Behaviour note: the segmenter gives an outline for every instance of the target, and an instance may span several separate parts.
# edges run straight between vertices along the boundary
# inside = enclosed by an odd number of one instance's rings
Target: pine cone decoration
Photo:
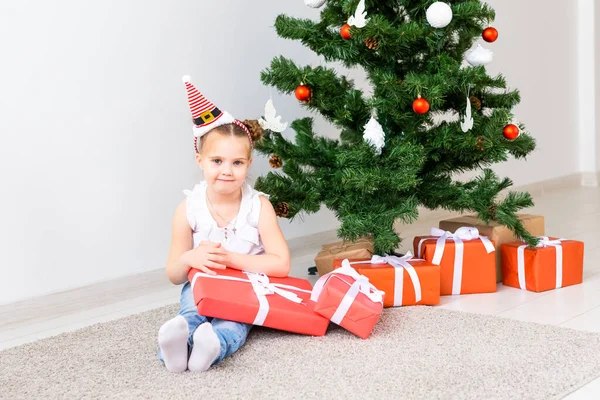
[[[373,50],[377,49],[378,45],[379,45],[379,41],[378,39],[373,37],[374,38],[368,38],[364,40],[365,45],[370,49]]]
[[[256,120],[244,120],[242,123],[247,127],[250,132],[252,136],[252,140],[254,141],[258,141],[262,139],[263,133],[263,129],[259,122]]]
[[[276,216],[284,218],[288,216],[290,209],[289,210],[289,205],[285,202],[278,202],[275,207]]]
[[[269,159],[269,164],[271,167],[272,168],[277,169],[282,167],[283,163],[282,159],[277,155],[276,154],[272,154]]]
[[[483,151],[485,150],[484,144],[485,140],[486,139],[482,136],[479,136],[477,139],[477,144],[476,146],[478,150]]]
[[[496,217],[496,212],[497,208],[496,205],[493,205],[489,207],[489,212],[491,219],[495,219]]]
[[[473,107],[478,111],[480,111],[482,106],[481,100],[474,96],[470,96],[470,100]]]

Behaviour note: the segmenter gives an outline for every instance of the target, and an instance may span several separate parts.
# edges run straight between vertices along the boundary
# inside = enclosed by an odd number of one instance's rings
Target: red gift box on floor
[[[316,283],[312,293],[311,300],[315,302],[315,311],[338,325],[364,339],[368,338],[380,316],[383,308],[383,293],[375,288],[365,276],[361,275],[352,268],[346,258],[341,267],[321,277]]]
[[[536,292],[551,290],[583,283],[584,243],[580,241],[542,237],[537,237],[541,240],[536,248],[530,248],[522,242],[516,242],[502,244],[501,249],[503,276],[503,285]]]
[[[191,269],[188,275],[199,314],[204,316],[267,327],[302,334],[317,336],[323,336],[326,332],[329,323],[328,319],[314,312],[314,303],[310,301],[312,286],[307,280],[289,277],[283,278],[268,277],[263,274],[239,271],[235,269],[228,268],[215,275],[209,275],[195,269]]]

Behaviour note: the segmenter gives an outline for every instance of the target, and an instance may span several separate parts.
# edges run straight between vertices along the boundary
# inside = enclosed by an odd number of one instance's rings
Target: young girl
[[[251,153],[254,141],[260,140],[261,132],[251,133],[246,126],[212,104],[191,84],[187,75],[184,79],[194,123],[194,143],[197,164],[203,171],[205,180],[186,193],[187,197],[176,209],[172,225],[172,240],[166,267],[167,278],[174,284],[183,284],[180,300],[180,310],[177,316],[163,324],[158,333],[159,358],[170,372],[195,371],[204,371],[236,351],[244,344],[251,327],[246,324],[206,317],[198,314],[190,283],[187,279],[189,268],[195,268],[209,274],[215,274],[217,270],[232,268],[279,277],[287,276],[290,269],[289,249],[280,229],[274,209],[265,195],[254,190],[245,180],[252,160]]]

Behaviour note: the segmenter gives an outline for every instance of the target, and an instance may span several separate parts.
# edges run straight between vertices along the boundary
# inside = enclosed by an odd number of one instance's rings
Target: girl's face
[[[203,171],[206,182],[216,193],[224,195],[233,193],[240,189],[244,183],[246,178],[247,172],[252,160],[249,156],[250,152],[250,144],[248,138],[223,135],[217,132],[213,132],[208,134],[204,141],[201,153],[196,154],[196,161]]]

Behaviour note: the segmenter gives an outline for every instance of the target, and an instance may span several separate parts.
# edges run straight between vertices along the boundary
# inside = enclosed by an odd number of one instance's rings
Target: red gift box
[[[199,314],[210,317],[267,327],[302,334],[317,336],[323,336],[326,332],[329,323],[328,319],[314,312],[314,304],[310,300],[312,286],[307,280],[289,277],[283,278],[268,277],[263,274],[239,271],[235,269],[228,268],[215,275],[209,275],[192,268],[188,275]]]
[[[369,337],[382,312],[383,306],[383,293],[375,288],[365,276],[361,275],[352,268],[346,259],[341,267],[321,277],[315,285],[311,298],[315,303],[315,311],[347,330],[364,339]]]

